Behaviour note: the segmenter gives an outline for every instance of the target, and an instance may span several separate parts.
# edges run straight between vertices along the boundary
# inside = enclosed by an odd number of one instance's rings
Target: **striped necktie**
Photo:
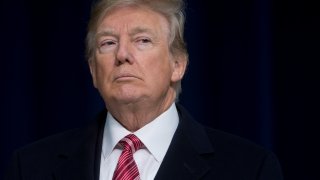
[[[140,178],[138,168],[135,162],[133,157],[133,153],[142,148],[143,144],[138,137],[137,137],[133,134],[129,134],[121,140],[119,141],[118,145],[120,145],[123,149],[122,153],[119,158],[116,168],[113,175],[113,180],[139,180]]]

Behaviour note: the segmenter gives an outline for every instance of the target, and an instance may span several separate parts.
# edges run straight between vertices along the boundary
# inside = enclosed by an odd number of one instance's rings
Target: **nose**
[[[133,58],[130,48],[131,50],[129,43],[125,42],[120,42],[116,54],[116,65],[120,65],[126,63],[132,64],[133,62]]]

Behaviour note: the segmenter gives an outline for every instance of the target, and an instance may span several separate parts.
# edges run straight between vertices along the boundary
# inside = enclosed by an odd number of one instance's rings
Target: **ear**
[[[185,73],[187,65],[187,57],[184,55],[179,55],[175,56],[172,62],[173,74],[172,72],[171,80],[172,82],[176,82],[180,81],[183,77]]]
[[[89,64],[90,71],[93,82],[94,87],[98,88],[97,87],[97,83],[96,74],[96,64],[94,59],[90,58],[88,62]]]

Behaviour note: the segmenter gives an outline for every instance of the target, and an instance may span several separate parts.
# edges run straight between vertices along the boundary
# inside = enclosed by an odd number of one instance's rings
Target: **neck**
[[[132,132],[134,132],[138,130],[155,119],[157,117],[167,110],[172,104],[175,100],[175,93],[171,95],[167,95],[166,97],[159,101],[160,100],[156,101],[145,100],[137,102],[131,103],[121,104],[112,103],[107,106],[108,111],[112,114],[117,121],[128,130]]]

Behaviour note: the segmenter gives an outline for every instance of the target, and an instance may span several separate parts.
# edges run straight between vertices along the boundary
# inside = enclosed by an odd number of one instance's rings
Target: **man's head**
[[[89,24],[87,38],[87,55],[95,87],[97,87],[105,101],[121,101],[125,103],[129,103],[146,98],[158,98],[164,96],[173,92],[174,99],[179,94],[181,86],[181,80],[184,74],[188,60],[188,56],[183,37],[184,26],[183,1],[178,0],[102,0],[97,3],[92,12],[92,16]]]

